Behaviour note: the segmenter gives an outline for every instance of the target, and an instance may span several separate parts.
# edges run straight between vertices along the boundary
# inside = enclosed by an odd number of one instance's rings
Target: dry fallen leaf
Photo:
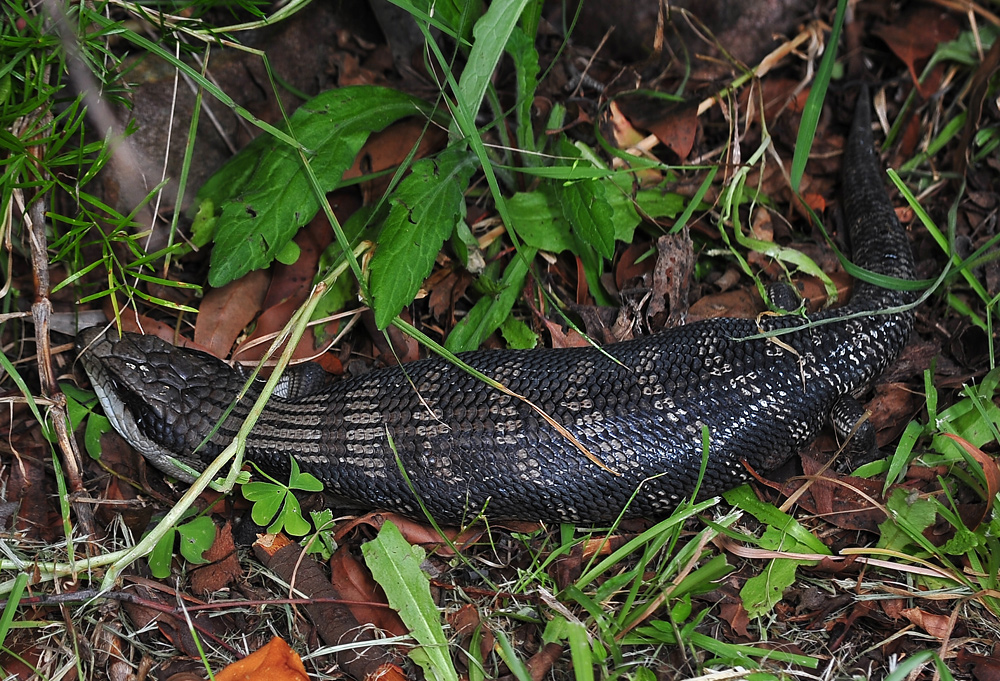
[[[274,637],[264,646],[245,658],[229,665],[215,675],[216,681],[308,681],[308,676],[300,657],[282,638]]]

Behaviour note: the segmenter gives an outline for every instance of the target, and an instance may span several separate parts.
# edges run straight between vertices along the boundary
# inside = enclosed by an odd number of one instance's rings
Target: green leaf
[[[298,260],[301,250],[297,243],[293,240],[289,240],[275,255],[275,259],[282,264],[287,265],[292,265]]]
[[[308,538],[309,542],[302,540],[309,554],[319,554],[324,561],[328,561],[336,550],[337,546],[334,536],[335,523],[333,513],[329,508],[318,511],[310,511],[311,524],[316,530],[313,537]]]
[[[538,75],[540,71],[539,58],[535,43],[534,35],[529,36],[519,27],[515,27],[505,47],[514,62],[517,84],[517,102],[516,106],[517,126],[517,141],[520,148],[527,151],[535,151],[539,148],[535,141],[531,112],[538,83]],[[523,159],[526,164],[531,166],[539,164],[538,158],[531,154],[524,154]]]
[[[455,146],[441,153],[437,159],[425,159],[414,164],[410,175],[403,180],[390,199],[391,209],[378,240],[376,252],[372,259],[370,281],[376,323],[379,329],[386,328],[406,304],[410,303],[429,274],[445,240],[451,235],[464,212],[464,192],[474,169],[474,157]]]
[[[293,489],[311,492],[320,492],[323,488],[323,483],[310,473],[301,471],[296,458],[291,458],[291,471],[290,471],[288,488]]]
[[[893,491],[886,504],[890,512],[888,519],[879,525],[881,534],[877,547],[904,552],[911,548],[914,543],[920,540],[916,537],[934,523],[937,513],[934,501],[930,499],[923,499],[911,494],[905,489],[899,488]]]
[[[95,460],[99,460],[101,455],[101,445],[100,441],[103,434],[112,431],[112,426],[108,418],[102,415],[92,413],[88,419],[85,429],[84,443],[89,456]]]
[[[690,199],[674,192],[663,192],[653,189],[644,189],[638,191],[636,195],[636,202],[645,214],[652,218],[666,217],[671,219],[676,217],[684,211]]]
[[[501,324],[500,330],[509,347],[516,349],[532,349],[537,345],[538,339],[537,334],[524,322],[509,315],[506,320]]]
[[[519,192],[508,200],[507,205],[514,232],[529,246],[553,253],[560,253],[574,248],[574,241],[571,234],[569,222],[565,219],[552,192],[542,189],[530,192]]]
[[[507,266],[501,282],[502,290],[495,296],[485,296],[478,301],[469,312],[455,327],[449,335],[444,346],[451,352],[477,349],[489,335],[493,333],[508,316],[521,291],[528,271],[528,265],[535,255],[535,248],[526,248],[516,255]]]
[[[508,0],[504,2],[493,2],[485,13],[476,23],[473,29],[474,42],[459,82],[457,94],[461,105],[474,114],[482,101],[488,85],[507,43],[528,0]]]
[[[418,644],[410,653],[411,658],[423,668],[427,678],[437,681],[459,681],[449,654],[447,641],[441,625],[441,616],[430,593],[429,580],[420,567],[426,554],[422,548],[408,544],[396,526],[387,520],[375,539],[363,545],[362,550],[366,563],[375,579],[385,592],[391,607],[396,610]]]
[[[274,519],[282,505],[287,490],[283,487],[274,483],[258,482],[251,482],[242,486],[243,496],[249,501],[253,502],[251,514],[252,520],[258,525],[266,525]]]
[[[311,529],[310,524],[303,518],[300,502],[290,491],[285,491],[284,502],[281,512],[268,528],[269,533],[276,534],[284,530],[287,534],[298,537],[307,534]]]
[[[158,579],[164,579],[170,576],[174,542],[176,537],[176,530],[171,527],[161,538],[156,544],[150,553],[148,559],[151,574]]]
[[[312,219],[319,207],[297,151],[265,134],[253,141],[209,180],[199,192],[199,201],[211,200],[218,208],[209,277],[210,285],[219,287],[254,269],[266,267],[286,246],[300,227]],[[308,152],[306,157],[323,190],[330,191],[339,186],[342,177],[371,133],[407,116],[428,114],[429,106],[420,100],[395,90],[369,86],[355,86],[324,92],[300,107],[290,119],[290,133]]]
[[[741,599],[749,617],[754,618],[768,614],[777,603],[781,600],[784,590],[795,582],[796,572],[799,562],[794,560],[778,558],[771,561],[761,573],[747,580],[740,592]]]
[[[209,562],[202,557],[204,552],[211,548],[216,536],[216,527],[209,516],[200,516],[182,525],[178,526],[177,531],[180,537],[180,553],[189,563],[200,564]]]
[[[594,248],[597,253],[607,259],[613,258],[614,252],[615,231],[612,208],[606,199],[604,186],[597,180],[582,180],[565,185],[559,193],[560,204],[564,215],[571,225],[574,232],[587,244]]]

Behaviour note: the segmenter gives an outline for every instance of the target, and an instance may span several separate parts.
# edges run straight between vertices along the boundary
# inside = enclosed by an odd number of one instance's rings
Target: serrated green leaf
[[[606,259],[612,258],[614,254],[615,230],[612,208],[605,198],[605,189],[599,180],[584,180],[564,185],[558,193],[558,199],[564,215],[571,225],[574,233],[585,243],[594,248],[597,253]]]
[[[199,193],[199,200],[211,199],[218,208],[209,278],[211,286],[219,287],[254,269],[266,267],[293,237],[297,230],[315,216],[319,206],[296,150],[267,136],[257,138],[207,182]],[[426,103],[398,91],[370,86],[355,86],[322,93],[299,108],[290,119],[290,132],[310,152],[306,157],[322,188],[327,192],[336,188],[370,134],[404,117],[425,113],[430,109]]]
[[[474,168],[474,157],[457,148],[448,148],[436,159],[425,159],[414,164],[411,173],[401,183],[390,199],[391,209],[378,240],[377,248],[370,266],[370,286],[374,302],[375,321],[379,329],[384,329],[415,296],[428,275],[444,242],[452,233],[457,222],[464,212],[464,193]]]
[[[740,592],[741,598],[748,615],[751,619],[765,615],[781,600],[784,590],[794,583],[798,561],[786,559],[773,559],[761,573],[747,580]]]
[[[191,564],[201,564],[209,562],[203,558],[203,553],[212,547],[216,534],[216,527],[210,518],[206,516],[201,516],[179,526],[177,530],[180,537],[180,554]]]
[[[427,678],[437,681],[458,681],[458,677],[450,657],[447,641],[441,625],[441,616],[430,593],[429,580],[420,567],[426,553],[421,547],[408,544],[398,529],[391,521],[386,521],[375,539],[363,545],[362,550],[366,563],[374,578],[384,590],[391,607],[396,610],[419,646],[409,654],[423,668]]]
[[[536,333],[524,322],[514,317],[508,316],[501,325],[500,330],[509,347],[515,349],[532,349],[537,345],[538,337]]]

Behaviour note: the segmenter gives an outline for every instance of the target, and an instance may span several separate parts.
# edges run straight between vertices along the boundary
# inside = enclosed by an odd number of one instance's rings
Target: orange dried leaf
[[[231,664],[214,676],[217,681],[308,681],[308,676],[300,657],[282,638],[274,637],[270,642],[247,657]]]

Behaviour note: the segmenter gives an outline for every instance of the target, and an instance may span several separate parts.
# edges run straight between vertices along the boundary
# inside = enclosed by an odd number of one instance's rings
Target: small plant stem
[[[102,582],[102,591],[113,589],[122,571],[134,561],[148,554],[168,531],[178,523],[200,494],[214,481],[217,474],[232,461],[229,473],[220,489],[224,492],[231,490],[242,465],[242,457],[247,439],[279,381],[282,373],[287,366],[307,326],[312,314],[327,288],[326,282],[322,281],[314,286],[310,296],[296,312],[274,340],[269,350],[262,359],[262,364],[287,341],[275,367],[233,441],[206,468],[176,504],[146,536],[111,565]]]

